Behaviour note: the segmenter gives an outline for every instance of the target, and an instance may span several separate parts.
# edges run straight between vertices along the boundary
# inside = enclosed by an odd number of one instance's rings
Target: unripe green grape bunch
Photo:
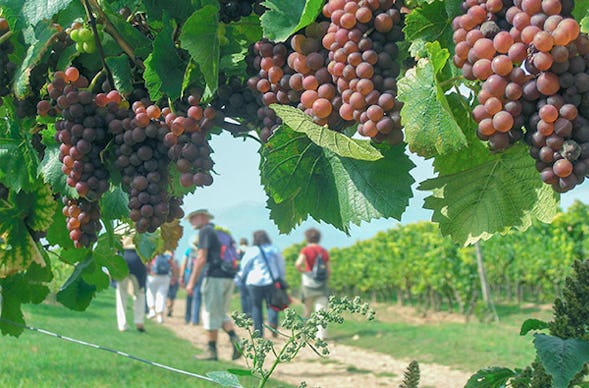
[[[66,33],[68,33],[70,37],[75,43],[77,51],[81,53],[86,53],[90,54],[96,52],[96,47],[94,35],[91,29],[85,26],[78,22],[73,22],[70,28],[66,29]]]

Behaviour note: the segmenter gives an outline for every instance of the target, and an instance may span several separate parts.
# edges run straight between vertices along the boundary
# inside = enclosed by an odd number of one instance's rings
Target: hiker
[[[235,332],[233,323],[228,314],[234,285],[233,279],[236,273],[224,266],[222,252],[229,247],[222,245],[214,225],[211,221],[214,216],[203,208],[190,213],[187,217],[192,226],[199,231],[199,245],[195,265],[186,288],[188,294],[193,292],[198,278],[207,265],[205,276],[201,288],[203,303],[202,319],[204,328],[207,332],[208,345],[204,355],[198,358],[202,360],[218,360],[217,348],[218,330],[222,328],[228,335],[233,348],[232,360],[238,359],[241,355],[239,344],[239,339]],[[235,267],[237,264],[237,257],[235,257]]]
[[[320,231],[314,228],[311,228],[305,231],[305,237],[307,244],[301,251],[295,263],[297,270],[302,273],[302,297],[304,305],[304,315],[307,319],[313,311],[327,310],[328,306],[328,298],[329,294],[328,281],[331,271],[328,251],[319,245],[321,237]],[[320,326],[316,337],[323,340],[327,338],[327,331],[325,327]],[[323,264],[318,268],[317,264]]]
[[[257,335],[263,338],[263,317],[262,302],[266,302],[266,308],[270,311],[268,302],[272,289],[275,287],[273,279],[284,279],[285,275],[285,266],[284,261],[278,249],[272,245],[271,241],[266,232],[261,229],[253,233],[253,246],[247,249],[243,257],[241,264],[240,277],[245,283],[250,296],[252,316],[254,323],[254,330]],[[277,325],[277,314],[268,318],[273,318],[271,324],[275,329]]]
[[[134,323],[138,332],[145,332],[144,322],[145,310],[145,295],[147,270],[143,262],[136,252],[131,236],[127,236],[123,238],[123,257],[129,270],[129,275],[123,279],[116,282],[116,312],[118,328],[121,332],[128,330],[126,312],[128,295],[130,294],[133,299]]]
[[[165,303],[171,279],[172,262],[173,258],[170,251],[158,255],[148,264],[147,291],[147,305],[149,310],[148,315],[148,319],[156,318],[156,321],[160,324],[164,322],[164,318]]]

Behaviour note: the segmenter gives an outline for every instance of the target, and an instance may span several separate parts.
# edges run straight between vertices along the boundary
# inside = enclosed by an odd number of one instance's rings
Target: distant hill
[[[270,212],[263,203],[246,202],[233,206],[220,209],[213,208],[208,210],[215,215],[213,222],[230,230],[236,241],[245,236],[251,244],[252,232],[262,229],[267,231],[274,244],[283,249],[293,244],[304,240],[304,232],[307,228],[316,227],[322,231],[322,245],[328,248],[349,246],[360,240],[364,240],[372,237],[377,233],[394,227],[400,223],[393,219],[383,219],[375,220],[369,223],[362,223],[360,227],[353,225],[350,229],[350,236],[329,225],[312,220],[307,220],[289,234],[280,234],[270,217]],[[195,236],[196,232],[185,219],[181,221],[184,228],[184,233],[176,253],[176,259],[181,258],[190,241]],[[419,207],[410,206],[403,218],[403,223],[413,222],[430,218],[430,212]]]

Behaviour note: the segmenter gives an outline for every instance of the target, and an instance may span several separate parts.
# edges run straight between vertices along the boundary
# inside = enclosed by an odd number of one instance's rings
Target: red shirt
[[[314,265],[316,256],[320,253],[323,259],[323,261],[327,263],[329,260],[329,254],[327,250],[322,247],[318,245],[308,245],[301,250],[301,253],[305,255],[306,260],[305,261],[305,272],[311,271]]]

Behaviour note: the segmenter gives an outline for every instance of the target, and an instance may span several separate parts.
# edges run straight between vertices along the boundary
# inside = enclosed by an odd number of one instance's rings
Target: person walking
[[[242,260],[239,276],[244,280],[250,296],[252,316],[254,324],[254,331],[258,336],[263,337],[264,332],[263,327],[263,316],[262,303],[266,302],[266,307],[270,311],[268,302],[272,289],[275,287],[273,279],[285,278],[285,267],[284,260],[279,251],[272,243],[266,232],[261,229],[253,233],[253,246],[247,249]],[[277,326],[277,314],[273,317],[273,322],[269,322],[274,326]]]
[[[167,311],[166,316],[172,318],[175,301],[179,287],[179,267],[172,253],[171,258],[170,283],[167,294],[166,305]]]
[[[200,313],[202,301],[201,286],[206,270],[203,270],[196,283],[192,293],[187,293],[186,298],[185,319],[185,323],[188,324],[198,325],[200,322]],[[185,288],[190,279],[197,256],[198,246],[198,235],[193,241],[190,247],[187,248],[185,252],[184,257],[180,271],[181,274],[180,279],[180,285]]]
[[[206,266],[206,272],[201,288],[203,303],[202,319],[204,328],[207,332],[208,345],[204,355],[198,359],[207,360],[218,360],[217,350],[218,330],[222,328],[228,335],[233,348],[232,360],[236,360],[242,355],[239,345],[239,339],[235,332],[233,323],[228,314],[234,285],[233,279],[236,273],[230,273],[222,267],[221,250],[227,248],[222,245],[212,222],[213,215],[205,209],[200,209],[190,213],[187,217],[192,226],[199,231],[199,243],[195,265],[186,288],[188,293],[193,292],[199,277]]]
[[[148,319],[151,319],[155,317],[158,323],[164,323],[164,314],[166,299],[171,278],[170,274],[172,266],[171,262],[173,259],[170,253],[167,252],[162,254],[157,255],[148,265],[147,290],[146,294],[147,298],[147,305],[149,310],[148,315]]]
[[[329,293],[328,286],[328,282],[331,272],[331,268],[328,251],[319,245],[321,237],[320,231],[314,228],[311,228],[305,231],[305,237],[307,244],[301,251],[295,263],[297,270],[302,273],[302,295],[304,306],[304,315],[307,319],[313,311],[327,310],[328,306],[328,299]],[[325,280],[318,280],[314,278],[313,271],[316,261],[320,258],[325,264],[325,268],[327,272]],[[322,340],[327,339],[327,329],[321,325],[318,329],[317,337]]]
[[[123,257],[129,270],[129,276],[116,282],[116,313],[118,329],[122,332],[128,330],[126,313],[128,297],[130,294],[133,299],[134,323],[138,332],[145,332],[144,322],[145,310],[145,295],[147,271],[143,262],[136,252],[131,236],[125,236],[123,239]]]
[[[249,293],[245,284],[244,279],[242,279],[239,272],[235,277],[235,283],[239,290],[240,296],[240,301],[242,312],[251,318],[251,303]],[[245,238],[241,238],[239,244],[239,248],[238,252],[240,256],[240,262],[239,267],[242,268],[243,257],[248,247],[248,240]]]

